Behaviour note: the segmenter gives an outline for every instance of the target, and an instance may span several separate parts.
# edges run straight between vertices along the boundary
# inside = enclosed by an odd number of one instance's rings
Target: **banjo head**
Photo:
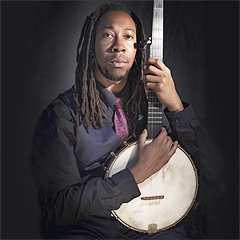
[[[112,214],[123,224],[129,228],[141,232],[156,232],[168,229],[180,222],[188,213],[194,204],[196,198],[198,187],[198,182],[197,171],[193,162],[189,155],[179,146],[176,152],[162,169],[138,185],[141,195],[127,203],[122,204],[119,209],[112,211]],[[128,145],[116,154],[112,153],[113,158],[109,164],[105,177],[110,177],[116,173],[126,168],[129,168],[135,164],[138,146],[136,141]],[[146,144],[150,143],[153,140],[147,140]],[[153,226],[154,230],[148,230]]]

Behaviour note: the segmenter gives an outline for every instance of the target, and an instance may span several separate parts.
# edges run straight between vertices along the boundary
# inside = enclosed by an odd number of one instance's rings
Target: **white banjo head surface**
[[[123,203],[119,209],[112,212],[118,220],[128,227],[141,232],[148,232],[148,227],[152,224],[157,224],[157,232],[171,227],[179,222],[188,212],[191,208],[195,200],[196,196],[198,183],[196,169],[190,157],[179,147],[176,152],[165,166],[161,170],[150,177],[142,183],[138,185],[141,195],[128,203]],[[124,151],[120,153],[110,167],[109,172],[109,177],[122,170],[130,167],[135,163],[138,144],[133,144]],[[150,139],[145,143],[151,143]],[[146,199],[150,199],[152,200],[142,200],[142,198]],[[153,198],[161,198],[159,199],[152,199]]]

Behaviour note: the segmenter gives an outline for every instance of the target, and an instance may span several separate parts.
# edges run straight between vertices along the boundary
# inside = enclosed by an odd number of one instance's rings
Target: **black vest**
[[[76,136],[72,140],[75,147],[74,152],[80,173],[83,181],[84,181],[90,176],[97,176],[101,175],[102,168],[109,153],[120,146],[121,144],[115,132],[108,122],[104,117],[103,119],[104,127],[101,129],[96,129],[92,126],[89,127],[89,134],[83,125],[80,125],[79,129],[80,137],[79,141]],[[73,87],[67,91],[61,94],[60,94],[59,98],[63,100],[68,107],[74,120],[75,114],[73,108],[74,99],[73,98]],[[136,123],[134,126],[134,141],[138,138],[139,134],[143,129],[145,122],[145,117],[138,122],[136,132]]]

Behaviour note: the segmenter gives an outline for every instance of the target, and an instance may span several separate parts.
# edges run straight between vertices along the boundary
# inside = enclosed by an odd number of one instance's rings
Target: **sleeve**
[[[197,134],[200,133],[199,128],[200,128],[200,124],[190,104],[183,102],[184,108],[184,110],[177,113],[171,112],[170,113],[166,107],[164,111],[169,122],[171,131],[169,133],[173,139],[174,140],[178,140],[179,144],[188,152],[195,153],[197,150],[197,146],[199,143],[199,141],[197,141]]]
[[[37,183],[39,194],[39,199],[43,217],[47,224],[64,225],[72,224],[79,219],[93,215],[97,215],[106,211],[119,208],[122,203],[127,202],[140,195],[137,185],[130,171],[126,169],[105,180],[100,177],[93,178],[85,184],[82,183],[78,167],[74,153],[73,135],[74,124],[71,120],[71,116],[67,107],[61,100],[55,100],[41,115],[37,124],[33,138],[30,161],[33,173]]]
[[[224,170],[225,166],[221,153],[220,149],[216,146],[210,136],[202,125],[201,125],[194,112],[191,105],[183,101],[184,110],[177,113],[169,112],[166,107],[164,111],[170,126],[169,133],[173,140],[178,140],[180,146],[184,148],[190,155],[196,166],[198,170],[200,185],[200,189],[201,195],[213,198],[218,197],[223,195],[226,190],[227,175]]]

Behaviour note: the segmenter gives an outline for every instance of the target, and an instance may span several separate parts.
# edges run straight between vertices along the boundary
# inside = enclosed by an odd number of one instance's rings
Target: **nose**
[[[112,52],[125,52],[126,50],[125,46],[124,45],[124,41],[122,40],[118,37],[119,38],[116,38],[112,47]]]

